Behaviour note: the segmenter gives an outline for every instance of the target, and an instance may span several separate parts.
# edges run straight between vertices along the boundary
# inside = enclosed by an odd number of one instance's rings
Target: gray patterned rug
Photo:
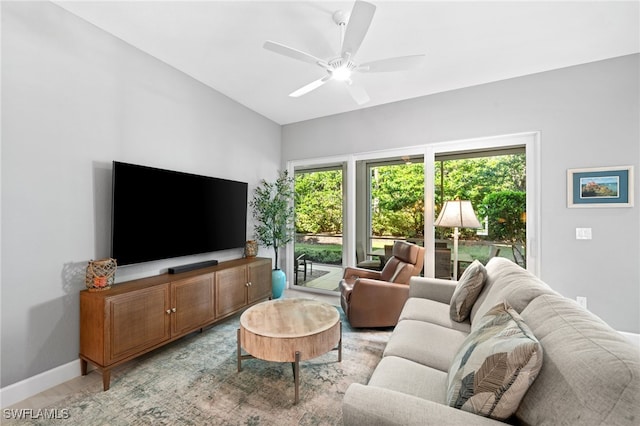
[[[293,406],[294,388],[291,364],[270,362],[254,359],[242,361],[242,372],[237,373],[236,344],[236,333],[239,323],[239,315],[204,331],[186,337],[113,370],[110,391],[103,392],[100,384],[68,397],[50,409],[68,409],[68,419],[31,421],[27,423],[15,422],[10,424],[115,425],[333,425],[342,424],[341,401],[348,386],[353,382],[366,383],[379,360],[391,330],[352,329],[343,316],[343,354],[341,363],[337,363],[337,351],[332,351],[315,359],[302,362],[300,366],[300,403]]]

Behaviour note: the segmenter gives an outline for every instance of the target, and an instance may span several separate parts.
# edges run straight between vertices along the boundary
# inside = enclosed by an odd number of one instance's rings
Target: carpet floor
[[[109,425],[342,425],[341,401],[347,388],[351,383],[366,383],[380,359],[392,329],[352,329],[339,308],[343,320],[343,345],[342,362],[337,362],[337,352],[333,351],[311,360],[300,362],[300,403],[294,406],[294,387],[291,363],[277,363],[254,359],[242,361],[242,372],[237,373],[236,334],[239,324],[239,315],[199,333],[195,333],[132,361],[112,371],[111,389],[104,393],[100,385],[69,396],[49,409],[68,409],[67,419],[32,419],[27,422],[11,421],[6,424]]]

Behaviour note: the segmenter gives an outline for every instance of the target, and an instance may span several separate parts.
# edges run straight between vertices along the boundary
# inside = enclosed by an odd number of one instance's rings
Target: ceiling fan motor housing
[[[340,26],[344,26],[346,25],[349,18],[349,13],[342,10],[337,10],[332,16],[333,20],[336,24]]]

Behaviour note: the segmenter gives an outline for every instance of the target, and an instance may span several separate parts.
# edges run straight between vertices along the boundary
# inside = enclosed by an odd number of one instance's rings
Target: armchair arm
[[[405,284],[396,284],[383,281],[364,278],[361,278],[355,281],[349,300],[349,310],[348,314],[350,324],[354,327],[383,327],[396,325],[401,312],[409,294],[409,286]]]
[[[501,422],[477,415],[439,403],[384,388],[353,383],[348,388],[344,396],[342,408],[343,414],[343,425],[348,426],[401,426],[456,425],[464,426],[471,425],[488,426],[505,425]]]
[[[343,279],[352,281],[356,278],[360,278],[379,279],[380,277],[380,272],[378,271],[363,268],[351,267],[345,267],[343,274]]]
[[[410,284],[409,297],[425,298],[444,303],[449,304],[458,282],[454,281],[434,278],[416,277],[412,277],[410,280]]]

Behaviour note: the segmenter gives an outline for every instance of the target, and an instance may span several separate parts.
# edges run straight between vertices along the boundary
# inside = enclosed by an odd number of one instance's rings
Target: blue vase
[[[272,299],[278,299],[282,297],[286,284],[286,275],[282,270],[278,269],[274,269],[272,272]]]

